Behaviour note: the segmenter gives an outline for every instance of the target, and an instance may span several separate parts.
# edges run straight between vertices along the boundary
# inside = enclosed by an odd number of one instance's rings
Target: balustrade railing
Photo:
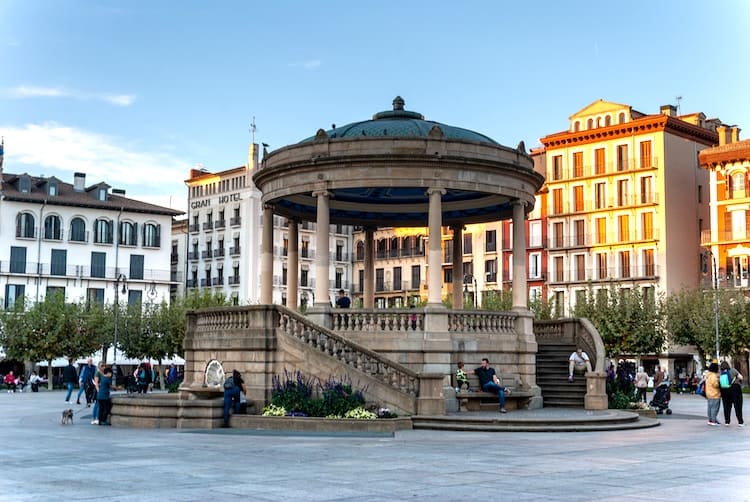
[[[517,314],[513,312],[483,311],[473,311],[466,310],[462,311],[451,311],[448,315],[448,330],[451,332],[476,333],[485,333],[514,332]]]
[[[381,331],[386,332],[399,332],[420,331],[424,330],[424,313],[423,309],[358,309],[338,310],[331,313],[331,326],[334,331],[363,332]]]

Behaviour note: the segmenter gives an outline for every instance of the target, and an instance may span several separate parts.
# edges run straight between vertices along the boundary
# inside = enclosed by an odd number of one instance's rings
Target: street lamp
[[[158,294],[156,287],[155,281],[151,281],[149,289],[147,293],[151,303],[153,303],[156,298]]]
[[[716,256],[714,254],[711,249],[706,249],[703,256],[707,259],[710,255],[712,262],[712,271],[713,279],[712,281],[714,293],[714,316],[715,338],[715,351],[716,361],[719,362],[720,352],[719,319],[719,309],[718,286],[718,273]]]
[[[465,274],[463,279],[464,285],[464,298],[468,298],[469,293],[467,285],[473,282],[474,286],[473,303],[475,309],[479,308],[478,307],[478,303],[477,292],[478,290],[476,278],[471,274]]]
[[[113,370],[113,382],[117,383],[117,370],[116,357],[118,340],[119,318],[119,293],[125,294],[128,290],[126,285],[127,277],[121,273],[116,276],[115,283],[115,300],[114,323],[113,355],[112,372]],[[122,285],[120,291],[120,283]]]

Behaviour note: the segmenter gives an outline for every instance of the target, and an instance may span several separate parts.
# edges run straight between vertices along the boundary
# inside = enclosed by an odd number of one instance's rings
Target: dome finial
[[[405,103],[404,99],[400,96],[396,96],[393,101],[393,110],[395,111],[399,111],[404,110]]]

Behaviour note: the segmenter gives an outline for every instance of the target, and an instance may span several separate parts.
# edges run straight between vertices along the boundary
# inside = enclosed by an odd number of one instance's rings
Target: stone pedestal
[[[586,381],[587,391],[584,400],[584,408],[587,410],[603,410],[608,409],[608,398],[606,392],[606,373],[588,372],[586,375]]]

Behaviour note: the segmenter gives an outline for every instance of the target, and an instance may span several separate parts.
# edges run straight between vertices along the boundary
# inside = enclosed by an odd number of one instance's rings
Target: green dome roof
[[[498,145],[498,143],[489,137],[474,131],[437,122],[425,120],[423,115],[415,112],[404,110],[404,100],[398,95],[393,101],[393,110],[376,113],[371,120],[356,122],[340,127],[334,125],[332,129],[325,131],[321,130],[314,136],[299,142],[306,143],[326,137],[330,139],[352,139],[369,137],[380,138],[392,137],[397,138],[430,138],[469,141]]]

